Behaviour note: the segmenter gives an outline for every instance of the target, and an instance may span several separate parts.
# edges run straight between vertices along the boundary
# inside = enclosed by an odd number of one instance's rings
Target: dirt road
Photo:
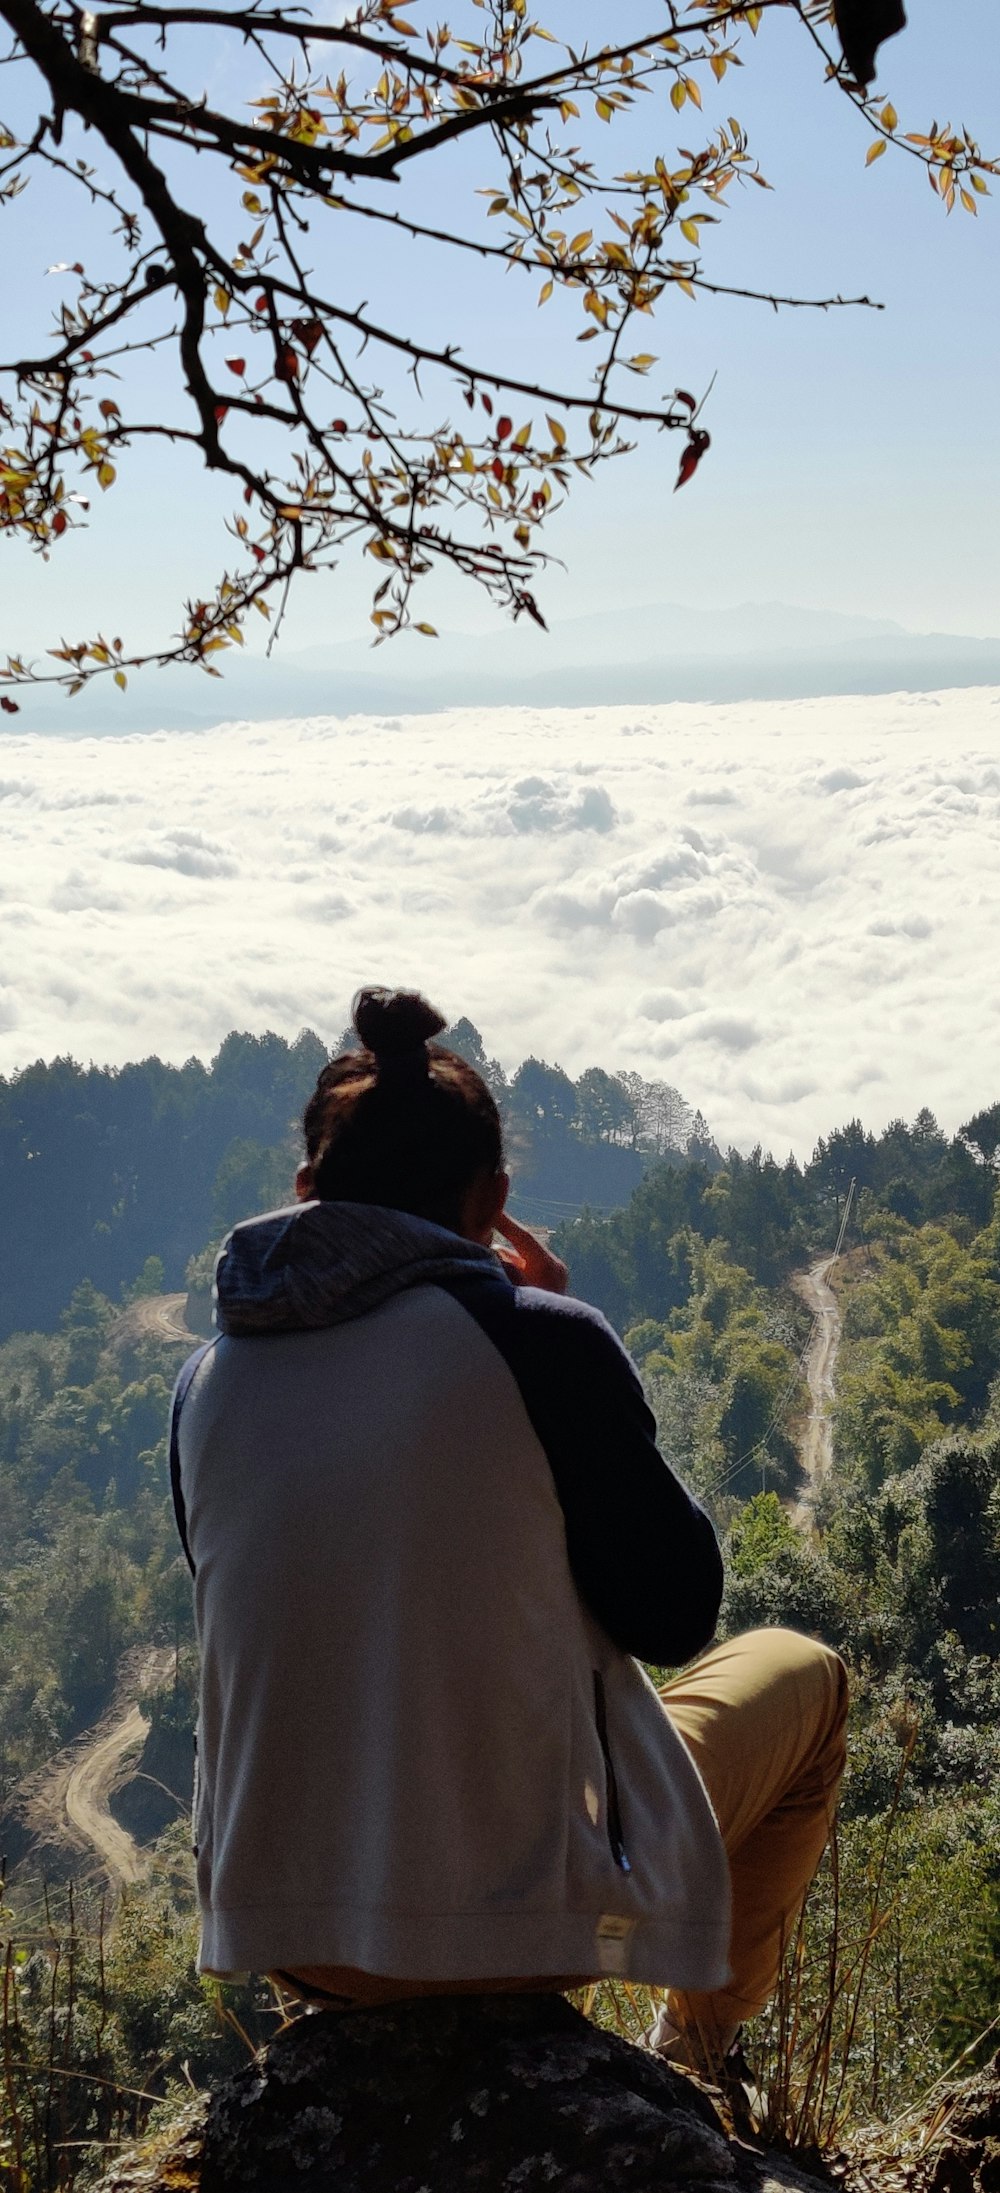
[[[76,1840],[82,1840],[94,1850],[113,1889],[134,1883],[145,1874],[145,1857],[130,1835],[115,1821],[108,1808],[109,1796],[120,1779],[122,1766],[130,1752],[140,1750],[149,1725],[136,1702],[75,1759],[65,1785],[64,1806],[66,1821]],[[153,1687],[166,1679],[174,1658],[171,1649],[150,1652],[141,1671],[141,1688]]]
[[[185,1320],[187,1298],[184,1292],[140,1297],[126,1307],[118,1317],[111,1338],[111,1345],[118,1349],[133,1347],[144,1337],[196,1346],[198,1338],[188,1330]]]
[[[113,1886],[128,1885],[141,1878],[144,1868],[142,1855],[131,1837],[114,1820],[108,1809],[108,1798],[118,1778],[123,1761],[131,1750],[140,1750],[148,1725],[138,1706],[133,1706],[120,1722],[83,1754],[71,1771],[65,1790],[65,1813],[70,1826],[96,1852]]]
[[[827,1280],[835,1257],[826,1257],[793,1279],[793,1285],[814,1316],[814,1327],[804,1366],[813,1406],[804,1428],[800,1459],[806,1482],[791,1514],[792,1522],[805,1530],[812,1526],[818,1494],[833,1464],[832,1427],[829,1411],[834,1395],[834,1376],[841,1335],[841,1317],[837,1299]]]

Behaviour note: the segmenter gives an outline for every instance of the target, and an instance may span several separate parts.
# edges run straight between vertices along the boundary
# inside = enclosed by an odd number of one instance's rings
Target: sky
[[[717,376],[704,417],[714,442],[695,480],[675,499],[676,440],[649,437],[638,453],[578,488],[549,536],[558,563],[540,586],[547,614],[556,619],[658,598],[702,607],[760,599],[894,618],[917,630],[1000,633],[1000,563],[995,516],[1000,485],[1000,439],[995,432],[995,364],[1000,344],[1000,207],[983,198],[979,218],[943,212],[915,161],[890,155],[865,168],[870,138],[860,117],[830,85],[801,27],[778,11],[745,46],[746,67],[705,88],[705,123],[737,113],[773,189],[738,192],[706,247],[706,272],[721,279],[811,296],[869,295],[886,309],[775,313],[766,305],[670,295],[643,339],[661,360],[647,384],[651,396],[681,385],[702,393]],[[180,602],[216,576],[232,491],[198,477],[195,459],[145,444],[132,450],[112,494],[99,498],[89,535],[67,536],[47,569],[4,542],[0,646],[42,648],[64,631],[112,627],[130,642],[173,630]],[[536,310],[537,279],[462,266],[459,280],[443,256],[373,244],[371,228],[337,217],[325,244],[315,221],[308,245],[348,299],[392,310],[400,325],[454,338],[466,353],[585,386],[590,352],[576,347],[577,308]],[[882,48],[877,93],[893,99],[904,128],[965,121],[986,149],[1000,150],[1000,49],[992,0],[909,0],[907,32]],[[107,261],[103,232],[74,197],[39,183],[3,211],[6,340],[38,325],[60,297],[64,278],[43,272],[52,261],[82,259],[91,271]],[[368,631],[369,574],[349,552],[337,573],[299,588],[283,636],[289,651]],[[446,155],[425,184],[410,178],[406,199],[432,216],[460,204],[484,229],[488,220],[477,189],[495,178],[486,149]],[[689,141],[691,112],[675,118],[663,90],[623,127],[591,126],[608,164]],[[435,581],[423,611],[445,630],[488,626],[494,613],[474,589]],[[599,35],[608,17],[596,0],[553,0],[542,16]],[[231,82],[231,57],[209,45],[199,56],[211,95],[251,93],[260,85]],[[159,367],[137,364],[161,415],[184,413]],[[648,25],[656,0],[616,0],[615,27]],[[247,221],[237,210],[218,219],[234,246]],[[204,162],[184,186],[212,199]],[[436,420],[445,387],[429,378],[426,406]],[[410,16],[430,20],[429,0],[415,0]]]
[[[69,1049],[84,1059],[209,1056],[231,1026],[338,1036],[360,982],[423,987],[451,1021],[468,1014],[509,1069],[531,1052],[577,1073],[594,1063],[668,1080],[705,1113],[719,1141],[809,1156],[818,1135],[858,1114],[873,1128],[930,1104],[949,1131],[1000,1094],[1000,999],[994,982],[1000,909],[1000,691],[772,703],[558,711],[507,710],[386,720],[324,718],[115,739],[9,737],[0,772],[0,811],[6,852],[0,884],[0,1072]]]
[[[857,1111],[873,1126],[930,1103],[949,1129],[1000,1093],[1000,1028],[992,990],[1000,876],[1000,694],[975,690],[871,699],[619,709],[499,708],[387,720],[327,717],[107,738],[64,735],[33,734],[31,699],[0,730],[0,1072],[67,1050],[84,1059],[208,1055],[231,1026],[340,1032],[354,987],[378,979],[424,986],[452,1018],[468,1013],[509,1066],[532,1050],[577,1072],[593,1062],[665,1076],[706,1113],[719,1138],[808,1154],[817,1134]],[[662,436],[576,491],[550,542],[561,559],[539,589],[552,620],[593,619],[595,656],[628,653],[629,611],[661,601],[708,613],[752,600],[897,621],[913,631],[1000,635],[1000,436],[996,435],[1000,206],[947,218],[914,162],[887,156],[866,170],[864,124],[822,78],[802,32],[779,13],[719,89],[718,113],[739,115],[773,190],[746,189],[714,234],[706,270],[721,279],[813,295],[871,295],[885,311],[778,312],[750,303],[669,298],[648,340],[661,359],[649,392],[713,386],[704,417],[713,445],[693,481],[675,498],[676,443]],[[181,599],[212,582],[229,495],[147,444],[122,462],[118,484],[47,566],[0,541],[0,648],[29,651],[99,625],[137,641],[173,629]],[[584,378],[574,323],[534,310],[535,278],[452,282],[445,266],[408,250],[379,257],[345,226],[336,231],[336,276],[346,297],[390,303],[401,320],[529,373]],[[992,0],[908,0],[909,30],[882,50],[878,86],[907,126],[966,122],[987,150],[1000,151],[1000,49]],[[105,246],[85,215],[44,185],[1,209],[7,341],[15,345],[59,299],[53,260],[99,261]],[[370,628],[364,575],[349,561],[292,597],[284,651],[355,641]],[[439,586],[422,607],[442,629],[443,664],[452,632],[496,629],[479,595]],[[461,156],[430,183],[427,213],[492,179],[489,162]],[[662,97],[635,125],[647,153],[684,135]],[[600,28],[607,12],[591,0],[555,0],[548,18]],[[157,366],[142,365],[149,401],[180,417],[184,406]],[[253,92],[226,79],[222,49],[205,56],[210,91]],[[615,24],[647,22],[653,0],[616,0]]]

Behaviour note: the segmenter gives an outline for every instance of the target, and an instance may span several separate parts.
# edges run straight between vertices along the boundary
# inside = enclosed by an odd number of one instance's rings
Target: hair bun
[[[352,1018],[354,1028],[363,1046],[377,1058],[390,1058],[412,1052],[442,1031],[446,1025],[445,1018],[418,992],[373,987],[360,990],[353,1001]]]

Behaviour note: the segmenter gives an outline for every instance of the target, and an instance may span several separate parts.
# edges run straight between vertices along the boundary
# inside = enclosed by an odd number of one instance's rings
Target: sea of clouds
[[[399,720],[326,718],[106,739],[4,733],[0,749],[0,1073],[65,1052],[87,1061],[208,1056],[231,1027],[340,1033],[353,989],[366,980],[423,987],[453,1019],[467,1013],[508,1066],[532,1051],[577,1073],[592,1062],[668,1079],[704,1110],[719,1140],[809,1154],[817,1134],[858,1113],[874,1127],[929,1103],[949,1130],[1000,1093],[1000,691],[715,706],[469,711]]]

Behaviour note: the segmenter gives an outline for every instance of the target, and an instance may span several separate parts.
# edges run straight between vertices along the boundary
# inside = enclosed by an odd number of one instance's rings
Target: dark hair
[[[303,1126],[315,1193],[322,1200],[347,1200],[403,1210],[458,1231],[465,1194],[479,1175],[500,1173],[503,1163],[502,1131],[496,1105],[482,1077],[463,1059],[432,1040],[446,1025],[443,1017],[417,992],[362,989],[354,1000],[351,1018],[362,1048],[343,1053],[324,1067],[304,1114]]]

